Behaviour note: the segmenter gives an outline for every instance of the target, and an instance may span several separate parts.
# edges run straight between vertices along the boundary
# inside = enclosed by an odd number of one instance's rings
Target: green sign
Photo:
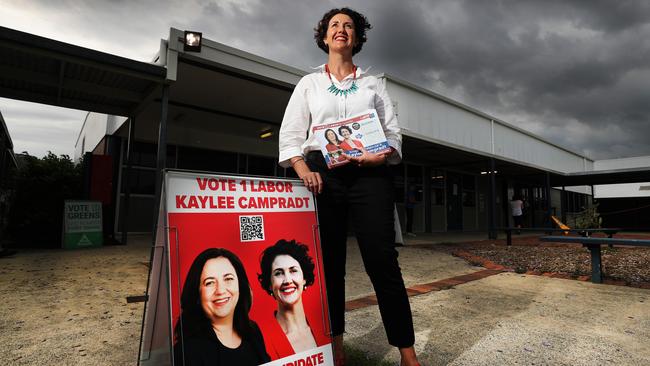
[[[65,201],[64,206],[63,248],[72,249],[76,248],[100,246],[103,244],[102,217],[102,206],[100,201]]]

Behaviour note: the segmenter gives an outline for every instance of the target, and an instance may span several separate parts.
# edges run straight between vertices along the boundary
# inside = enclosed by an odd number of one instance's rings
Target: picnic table
[[[618,228],[602,228],[580,229],[575,229],[547,228],[542,227],[536,228],[524,228],[509,227],[501,229],[506,232],[506,240],[507,246],[512,246],[512,235],[513,231],[524,232],[543,232],[547,234],[558,233],[574,233],[584,237],[588,237],[595,233],[602,233],[606,234],[608,238],[612,238],[616,233],[624,231],[631,231],[630,229]],[[639,231],[646,231],[649,229],[639,229]]]

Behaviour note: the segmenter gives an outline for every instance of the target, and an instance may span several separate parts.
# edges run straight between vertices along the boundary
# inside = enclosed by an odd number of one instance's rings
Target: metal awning
[[[0,97],[108,114],[130,117],[137,113],[142,104],[153,95],[166,78],[166,68],[156,65],[137,61],[6,28],[0,26]]]
[[[563,175],[552,176],[551,181],[554,186],[569,186],[592,185],[617,184],[622,183],[641,183],[650,181],[650,168],[627,168],[629,169],[606,170],[599,170],[575,173],[571,173]]]

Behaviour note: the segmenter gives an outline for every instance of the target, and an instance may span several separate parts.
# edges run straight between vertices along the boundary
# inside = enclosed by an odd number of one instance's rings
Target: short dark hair
[[[196,336],[203,336],[208,332],[213,332],[209,319],[205,315],[201,305],[199,291],[201,274],[207,261],[214,258],[224,257],[232,264],[238,277],[239,293],[239,298],[235,308],[233,327],[240,336],[245,337],[251,333],[254,325],[248,316],[252,303],[252,298],[250,286],[243,264],[235,254],[224,248],[211,248],[203,251],[196,257],[189,269],[183,288],[181,296],[181,314],[175,328],[176,343],[181,340],[181,330],[184,339]]]
[[[351,129],[349,129],[351,128],[345,125],[341,126],[340,126],[338,130],[339,134],[342,135],[342,130],[346,130],[351,134],[353,133]]]
[[[303,276],[306,282],[305,286],[310,286],[314,283],[315,277],[314,273],[315,267],[313,260],[308,254],[309,248],[304,244],[298,243],[294,240],[289,241],[281,239],[272,246],[266,248],[261,255],[260,264],[261,273],[258,274],[258,280],[262,288],[272,296],[271,283],[271,278],[272,264],[275,258],[280,255],[288,255],[295,259],[299,264],[303,273]]]
[[[356,37],[356,43],[353,48],[352,53],[354,55],[361,51],[363,45],[367,40],[366,31],[372,28],[372,26],[364,15],[349,8],[346,7],[342,8],[334,8],[324,14],[322,18],[314,29],[314,36],[317,46],[326,53],[329,53],[329,49],[323,40],[325,38],[331,18],[338,14],[344,14],[349,16],[353,20]]]

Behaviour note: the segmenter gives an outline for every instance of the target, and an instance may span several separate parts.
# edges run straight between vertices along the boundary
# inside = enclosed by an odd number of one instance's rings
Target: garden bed
[[[518,237],[514,236],[512,246],[505,246],[505,240],[494,240],[471,242],[445,246],[455,255],[463,258],[475,265],[498,265],[519,273],[542,274],[559,277],[587,280],[591,277],[591,263],[589,251],[580,245],[557,243],[543,243],[538,240],[539,236],[532,236]],[[603,272],[606,282],[646,288],[650,288],[650,248],[626,247],[617,246],[610,248],[604,246],[602,253]],[[650,239],[650,235],[626,234],[615,236],[619,238]]]

